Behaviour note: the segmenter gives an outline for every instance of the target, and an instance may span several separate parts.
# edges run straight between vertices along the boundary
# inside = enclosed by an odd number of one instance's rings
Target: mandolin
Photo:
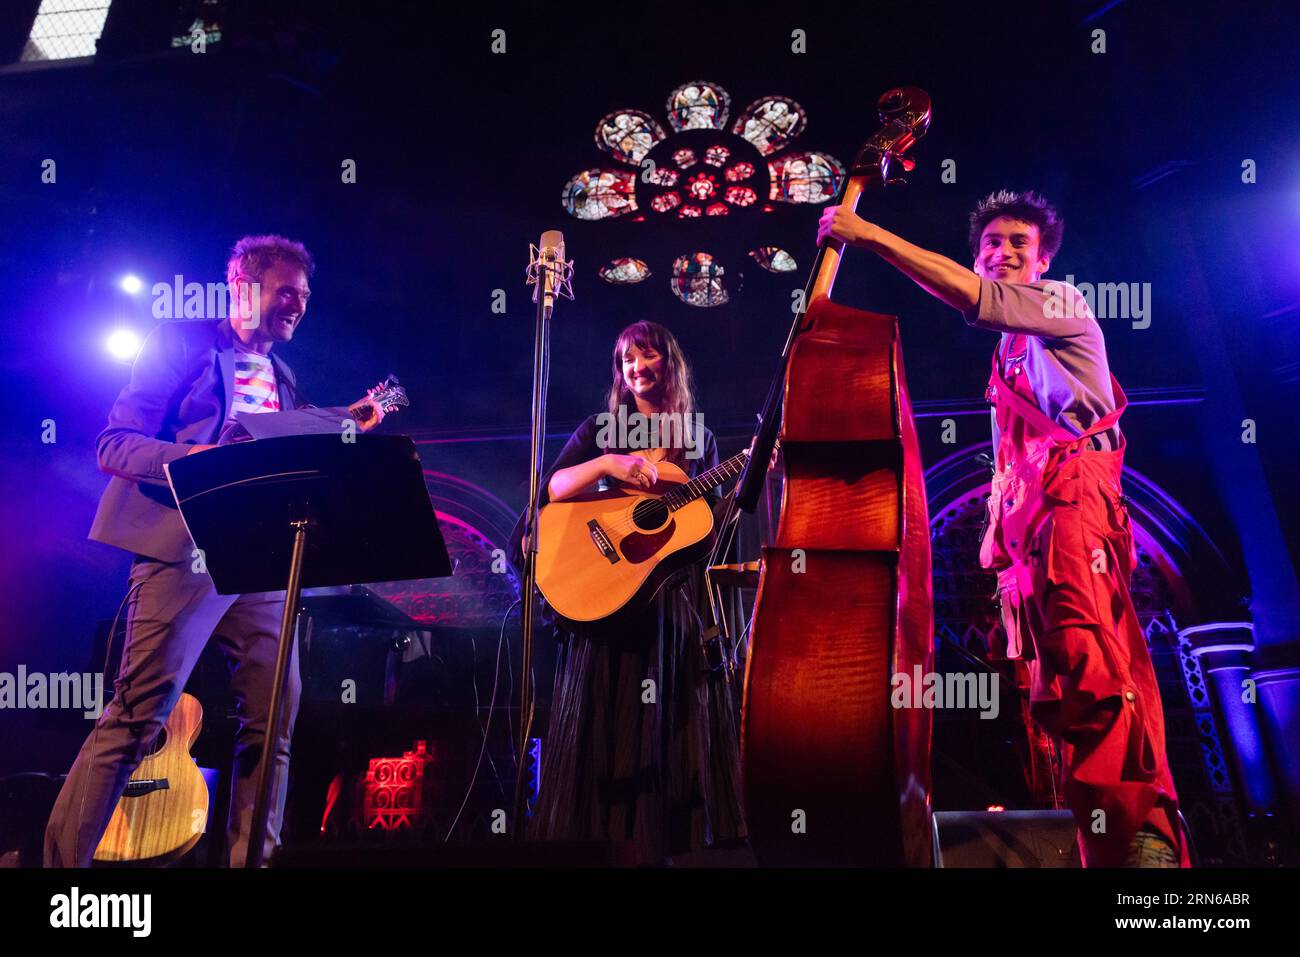
[[[209,795],[206,783],[189,752],[202,727],[202,707],[194,697],[183,693],[172,711],[151,750],[131,777],[94,855],[94,860],[99,862],[165,864],[180,858],[196,844],[206,829],[209,807]]]
[[[573,621],[593,621],[608,617],[631,604],[649,601],[671,575],[703,554],[713,527],[712,509],[704,497],[713,488],[741,473],[748,455],[747,449],[691,480],[680,467],[665,461],[655,463],[659,479],[648,489],[633,490],[629,485],[586,494],[546,505],[538,515],[537,586],[549,604],[560,615]]]
[[[369,403],[381,409],[385,415],[409,406],[409,397],[395,375],[389,374],[386,379],[367,391],[366,396],[349,408],[358,424],[365,425],[373,415]]]
[[[347,407],[347,412],[355,423],[364,431],[370,426],[376,424],[376,408],[387,415],[410,405],[408,394],[395,375],[389,374],[386,379],[367,391],[363,397]],[[264,433],[261,426],[261,416],[238,415],[221,433],[218,444],[222,446],[250,441],[256,436],[269,437],[277,433]],[[304,411],[315,407],[307,405],[286,414]],[[333,429],[338,423],[329,420],[326,427]],[[283,413],[269,413],[269,415],[278,415]]]

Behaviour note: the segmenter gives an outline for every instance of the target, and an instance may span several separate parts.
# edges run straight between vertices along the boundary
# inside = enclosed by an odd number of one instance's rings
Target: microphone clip
[[[541,251],[536,244],[530,243],[530,261],[526,269],[526,285],[534,287],[532,301],[536,304],[540,292],[545,284],[543,277],[544,272],[551,271],[554,275],[554,295],[574,301],[574,296],[571,284],[574,268],[573,260],[558,259],[548,262],[541,259]]]

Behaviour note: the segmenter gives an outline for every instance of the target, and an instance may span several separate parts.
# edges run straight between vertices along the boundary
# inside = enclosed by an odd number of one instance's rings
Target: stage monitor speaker
[[[961,868],[1065,868],[1082,866],[1074,820],[1070,811],[1033,810],[1029,811],[959,811],[935,812],[932,817],[934,832],[934,865],[938,867]]]

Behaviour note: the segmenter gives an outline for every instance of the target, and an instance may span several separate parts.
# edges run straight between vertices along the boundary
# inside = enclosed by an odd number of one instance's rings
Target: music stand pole
[[[273,683],[271,703],[258,771],[255,801],[245,861],[248,868],[260,868],[263,864],[266,833],[270,809],[270,793],[274,775],[272,770],[282,722],[283,702],[301,595],[302,570],[305,551],[307,520],[297,520],[289,523],[294,530],[293,545]]]

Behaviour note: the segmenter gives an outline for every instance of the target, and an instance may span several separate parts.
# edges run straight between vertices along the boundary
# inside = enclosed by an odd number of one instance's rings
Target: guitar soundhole
[[[634,507],[632,515],[634,523],[639,530],[651,530],[656,529],[663,525],[669,518],[669,509],[661,500],[648,499],[640,502]]]

